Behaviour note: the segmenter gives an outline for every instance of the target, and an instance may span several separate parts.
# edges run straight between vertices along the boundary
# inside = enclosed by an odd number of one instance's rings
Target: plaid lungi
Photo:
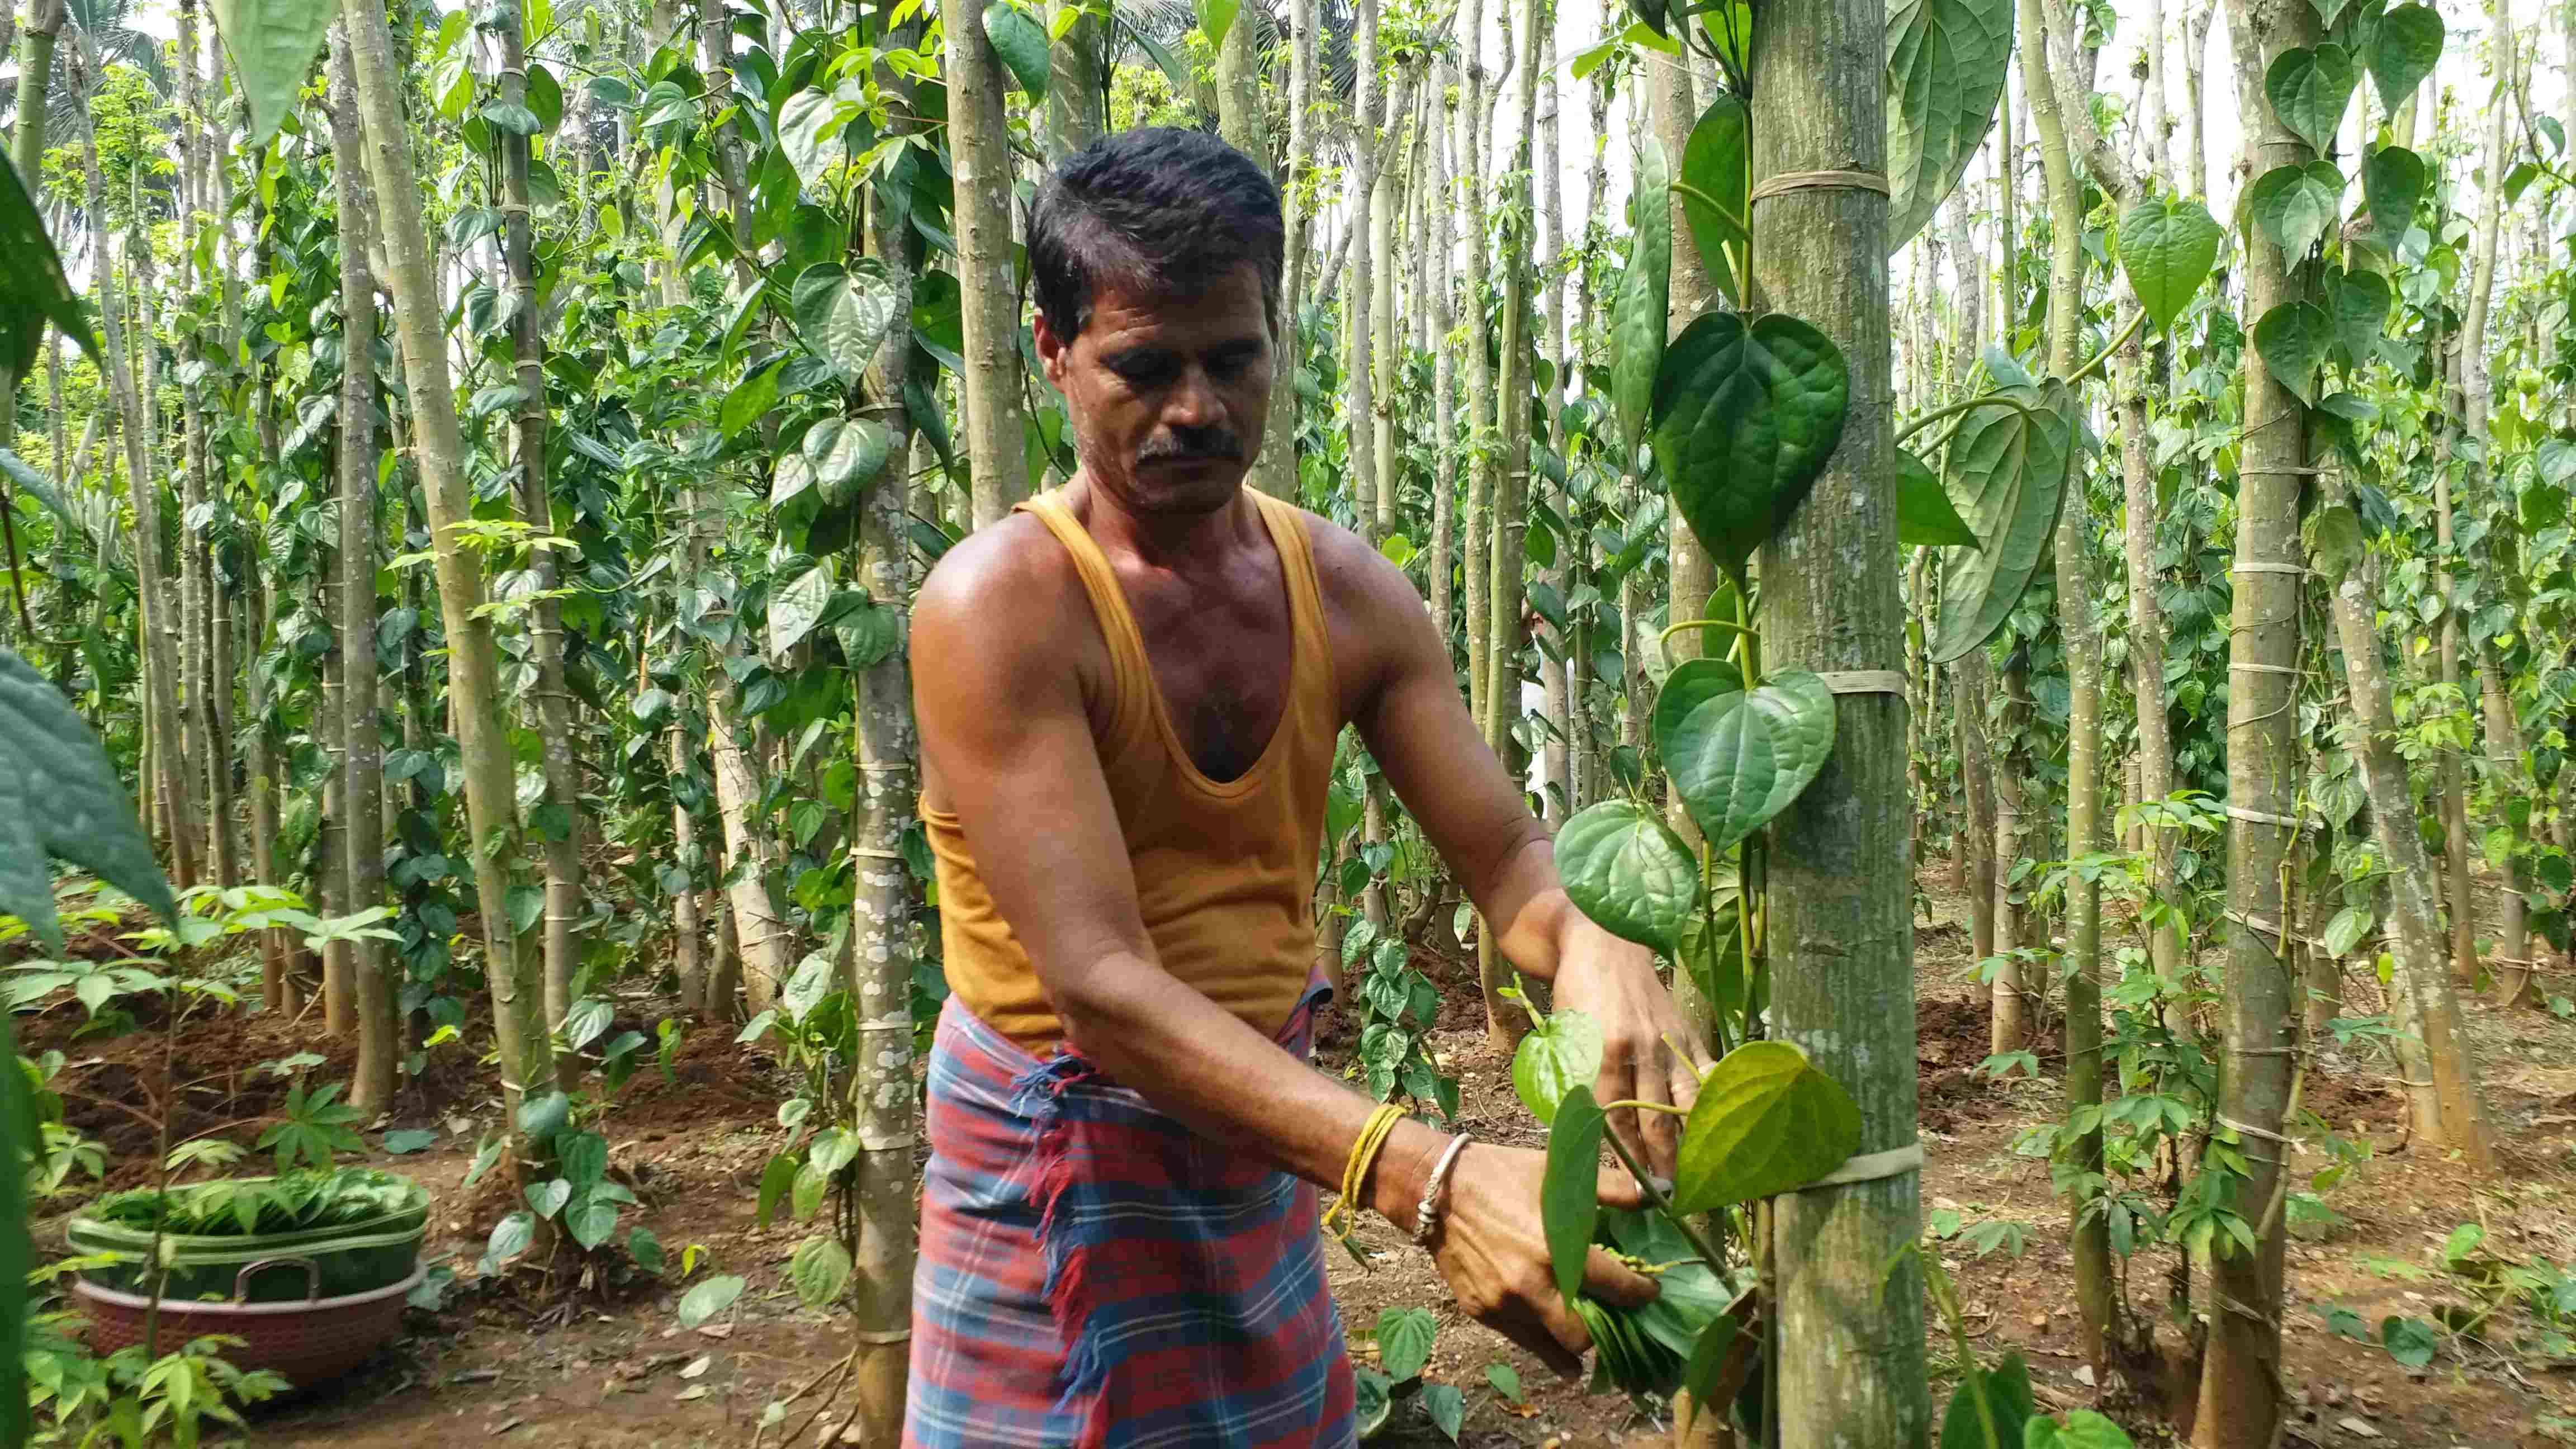
[[[1354,1383],[1340,1316],[1327,1288],[1316,1188],[1187,1129],[1068,1049],[1042,1061],[990,1028],[952,996],[943,1011],[929,1062],[927,1126],[932,1152],[925,1178],[911,1346],[906,1445],[915,1449],[1212,1446],[1340,1449],[1355,1442]],[[1277,1039],[1301,1059],[1309,1052],[1312,1013],[1327,989],[1312,986]]]

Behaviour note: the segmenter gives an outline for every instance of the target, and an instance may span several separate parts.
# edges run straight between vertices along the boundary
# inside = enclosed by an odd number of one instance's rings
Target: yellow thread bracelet
[[[1402,1117],[1402,1110],[1391,1104],[1380,1104],[1373,1110],[1354,1142],[1347,1160],[1339,1197],[1323,1217],[1323,1226],[1346,1244],[1356,1223],[1358,1209],[1357,1198],[1377,1155]]]

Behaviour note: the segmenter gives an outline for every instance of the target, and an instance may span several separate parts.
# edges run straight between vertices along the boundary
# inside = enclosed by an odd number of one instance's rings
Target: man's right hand
[[[1474,1142],[1459,1154],[1446,1187],[1446,1206],[1432,1244],[1435,1261],[1465,1313],[1525,1347],[1568,1378],[1581,1372],[1581,1355],[1592,1346],[1588,1330],[1557,1290],[1543,1225],[1540,1195],[1547,1161],[1543,1152]],[[1587,1263],[1583,1292],[1606,1304],[1635,1307],[1654,1301],[1658,1287],[1595,1245]],[[1604,1206],[1634,1210],[1643,1206],[1639,1185],[1623,1170],[1612,1166],[1599,1173],[1598,1198]]]

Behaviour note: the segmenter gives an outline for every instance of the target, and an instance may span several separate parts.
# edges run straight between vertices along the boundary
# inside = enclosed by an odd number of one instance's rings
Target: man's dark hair
[[[1056,335],[1069,341],[1087,325],[1096,288],[1104,282],[1161,293],[1188,293],[1212,285],[1248,260],[1259,270],[1265,313],[1275,321],[1286,235],[1278,190],[1259,165],[1215,135],[1180,128],[1135,128],[1106,136],[1065,159],[1039,190],[1028,217],[1027,246],[1036,305]]]

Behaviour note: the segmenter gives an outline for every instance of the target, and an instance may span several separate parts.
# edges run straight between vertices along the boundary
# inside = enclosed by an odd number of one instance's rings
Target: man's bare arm
[[[1551,837],[1478,729],[1458,693],[1445,642],[1438,638],[1409,580],[1366,545],[1343,535],[1330,546],[1333,596],[1354,613],[1355,632],[1374,653],[1355,721],[1374,758],[1490,926],[1503,957],[1526,976],[1555,982],[1555,1005],[1580,1008],[1601,1023],[1606,1048],[1596,1092],[1603,1102],[1632,1099],[1687,1107],[1695,1098],[1703,1054],[1682,1021],[1647,949],[1609,935],[1583,915],[1566,896],[1556,870]],[[1612,1118],[1613,1130],[1660,1175],[1671,1176],[1679,1144],[1676,1119],[1659,1113],[1621,1112]]]

